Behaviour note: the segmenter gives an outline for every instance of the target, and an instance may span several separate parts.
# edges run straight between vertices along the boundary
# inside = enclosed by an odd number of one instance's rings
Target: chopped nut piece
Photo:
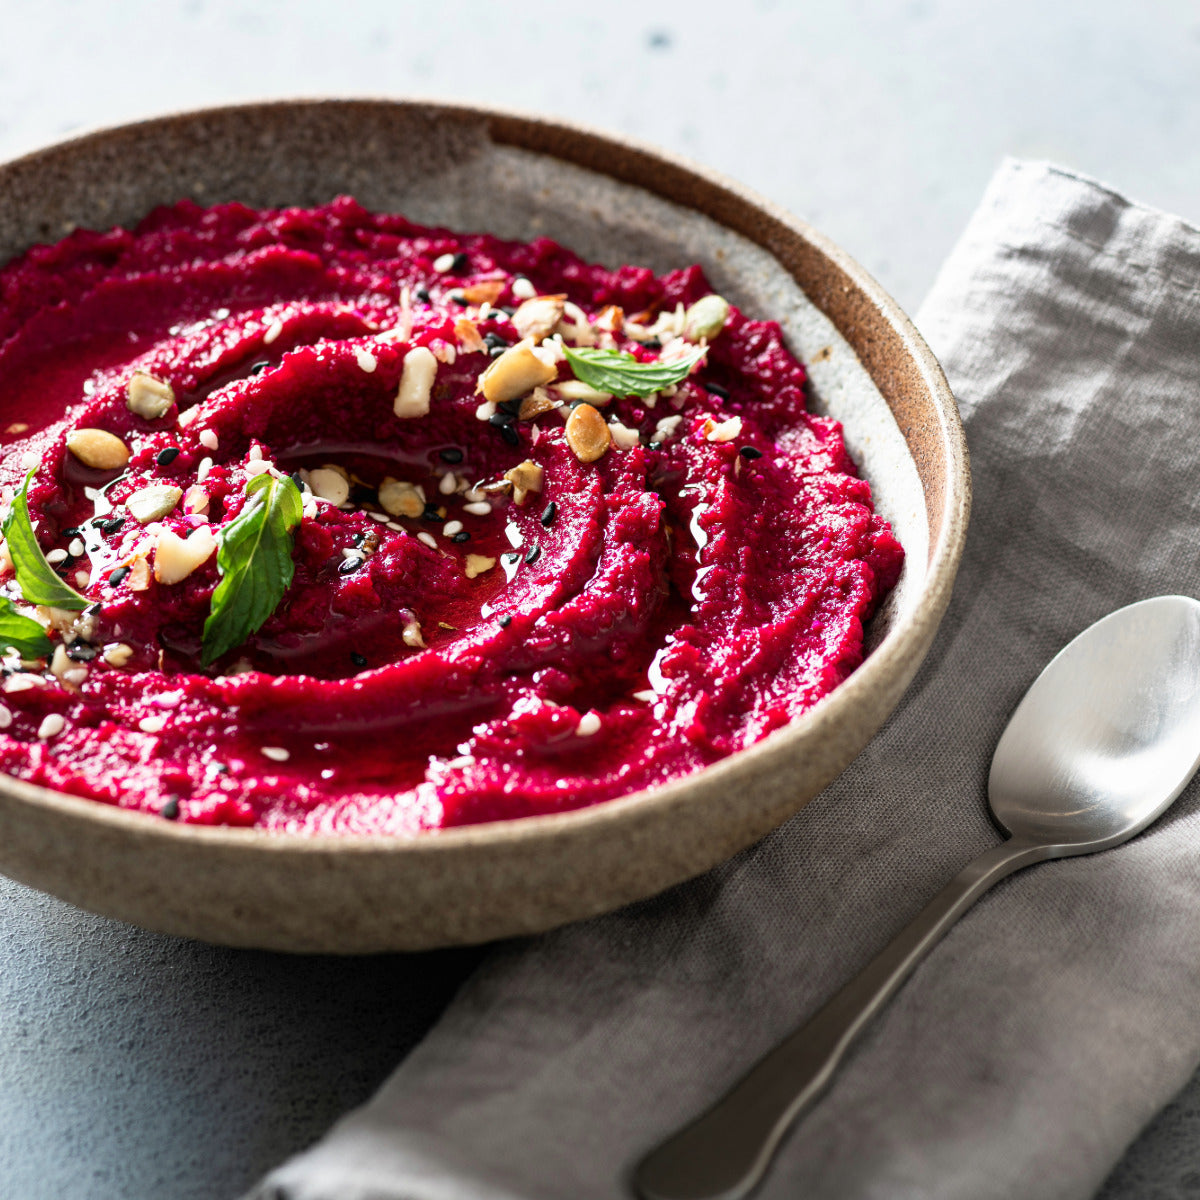
[[[139,490],[126,499],[126,506],[131,515],[140,523],[144,525],[166,516],[175,509],[183,495],[182,489],[174,485],[152,484]]]
[[[566,424],[565,435],[569,446],[579,460],[586,463],[598,460],[609,448],[611,437],[609,427],[596,408],[588,404],[581,404],[571,412]]]
[[[731,307],[724,298],[715,294],[710,294],[697,301],[687,309],[684,321],[683,336],[690,341],[711,340],[719,335],[726,323]]]
[[[309,472],[309,487],[315,496],[335,506],[340,506],[348,500],[350,492],[350,485],[345,475],[332,467],[320,467]]]
[[[138,371],[133,374],[126,388],[126,406],[129,411],[148,420],[158,419],[165,415],[175,401],[174,393],[170,384],[147,373]]]
[[[520,420],[531,420],[544,413],[557,408],[559,403],[551,393],[544,387],[536,387],[522,402],[518,414]]]
[[[441,339],[434,339],[430,344],[430,349],[437,361],[446,365],[452,365],[456,360],[457,354],[455,346]]]
[[[468,554],[464,561],[464,574],[469,579],[474,579],[479,575],[493,569],[496,563],[496,558],[477,554]]]
[[[486,400],[498,404],[524,396],[536,387],[550,383],[557,376],[557,368],[539,355],[532,339],[526,338],[515,344],[493,360],[480,377],[477,390],[482,391]]]
[[[112,643],[105,646],[103,653],[103,657],[108,664],[115,667],[121,667],[127,664],[133,655],[133,647],[124,643]]]
[[[566,295],[545,295],[526,300],[518,307],[511,319],[521,338],[531,338],[535,343],[541,341],[551,333],[562,319]]]
[[[49,669],[51,674],[55,676],[61,682],[65,673],[74,666],[67,654],[67,646],[60,642],[55,648],[51,660]]]
[[[629,450],[640,443],[640,435],[638,429],[625,426],[622,422],[614,420],[609,424],[610,432],[614,442],[620,449]]]
[[[414,518],[421,516],[426,504],[413,484],[386,476],[379,488],[378,494],[381,507],[390,515]]]
[[[186,513],[201,515],[207,514],[209,508],[210,498],[206,490],[198,484],[192,484],[183,495],[183,508]]]
[[[475,353],[482,352],[486,349],[486,345],[474,321],[467,317],[457,317],[454,322],[455,333],[460,349],[465,353]]]
[[[621,306],[607,305],[598,315],[594,323],[596,328],[609,333],[621,333],[624,322],[624,314]]]
[[[501,279],[491,279],[478,281],[465,285],[462,289],[464,297],[469,303],[478,305],[489,304],[495,304],[505,290],[505,281]]]
[[[708,442],[723,443],[731,441],[740,436],[742,431],[742,418],[736,415],[722,422],[716,422],[710,417],[706,419],[702,427],[702,434]]]
[[[399,388],[393,405],[395,415],[403,420],[426,416],[429,411],[432,388],[437,372],[438,361],[428,347],[418,346],[408,351],[404,360]]]
[[[505,473],[504,478],[512,484],[514,502],[519,506],[524,504],[530,492],[541,492],[543,486],[544,476],[543,468],[531,460],[526,460]]]
[[[121,439],[106,431],[93,428],[84,428],[71,431],[66,440],[67,449],[86,466],[101,470],[114,470],[125,466],[130,456],[129,450]]]
[[[157,581],[167,585],[178,583],[205,562],[217,549],[216,538],[209,526],[200,526],[186,540],[168,529],[162,529],[159,534],[155,551],[154,574]]]
[[[419,623],[412,613],[404,612],[404,624],[402,634],[402,639],[407,646],[414,648],[426,648]]]
[[[595,407],[603,407],[609,404],[613,398],[612,394],[597,390],[579,380],[565,380],[554,385],[554,390],[563,400],[572,401],[583,401]]]
[[[131,591],[140,592],[148,589],[150,581],[150,567],[146,558],[142,556],[133,560],[129,565],[128,585]]]

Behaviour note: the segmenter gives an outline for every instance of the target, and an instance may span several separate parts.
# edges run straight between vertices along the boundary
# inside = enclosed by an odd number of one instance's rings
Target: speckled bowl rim
[[[0,173],[37,166],[40,161],[86,143],[205,117],[300,105],[382,105],[435,110],[437,115],[485,121],[492,140],[576,163],[681,204],[673,189],[698,184],[706,193],[706,203],[684,205],[736,230],[772,254],[772,236],[756,237],[725,219],[733,211],[756,211],[774,231],[799,237],[832,263],[868,301],[894,333],[917,369],[937,415],[936,435],[945,461],[941,518],[931,535],[925,578],[915,607],[898,621],[853,674],[809,712],[749,748],[680,779],[588,807],[564,812],[435,830],[411,838],[357,834],[302,834],[239,828],[173,824],[144,814],[0,776],[0,790],[30,805],[137,835],[141,841],[188,842],[258,853],[307,857],[381,855],[436,858],[457,854],[461,849],[543,842],[547,853],[562,839],[627,823],[633,816],[657,810],[684,812],[698,779],[735,789],[749,767],[783,766],[795,742],[831,733],[850,720],[873,692],[911,678],[925,653],[949,600],[965,541],[971,498],[968,452],[956,403],[938,362],[904,311],[860,265],[830,239],[774,203],[721,174],[641,141],[517,110],[439,100],[401,97],[304,97],[190,109],[76,134],[0,164]],[[887,365],[863,363],[895,413],[895,407],[877,373]],[[810,297],[837,324],[837,318],[815,297]],[[597,168],[595,151],[610,161]]]

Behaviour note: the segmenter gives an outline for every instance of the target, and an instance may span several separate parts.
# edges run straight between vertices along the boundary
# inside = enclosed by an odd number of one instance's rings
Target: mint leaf
[[[688,376],[693,366],[706,354],[706,348],[700,348],[681,358],[670,362],[643,363],[627,352],[592,348],[574,348],[563,346],[566,358],[577,379],[595,389],[618,397],[635,396],[644,398],[661,389],[679,382]]]
[[[42,626],[36,620],[20,614],[13,603],[6,598],[0,598],[0,651],[16,650],[22,659],[36,659],[50,657],[53,647]]]
[[[30,519],[27,504],[27,491],[35,471],[36,466],[29,471],[0,528],[5,539],[13,564],[17,582],[25,600],[31,604],[51,606],[66,610],[83,610],[90,601],[63,582],[48,563],[39,544]]]
[[[245,489],[250,501],[236,518],[217,532],[217,567],[222,578],[212,596],[210,613],[204,624],[201,661],[206,666],[246,640],[272,615],[291,583],[294,575],[292,531],[302,520],[302,497],[294,482],[264,473],[251,479]]]

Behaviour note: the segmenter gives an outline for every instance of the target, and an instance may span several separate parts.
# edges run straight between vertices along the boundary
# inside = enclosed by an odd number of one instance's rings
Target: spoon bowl
[[[1016,839],[1052,846],[1059,852],[1048,858],[1114,847],[1148,826],[1174,801],[1200,765],[1200,602],[1184,596],[1162,596],[1132,604],[1096,622],[1065,647],[1044,669],[1015,710],[994,752],[988,786],[990,808],[998,823]]]

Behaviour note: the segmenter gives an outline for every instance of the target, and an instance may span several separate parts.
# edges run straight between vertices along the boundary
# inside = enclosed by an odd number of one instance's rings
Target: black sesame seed
[[[340,574],[347,575],[355,572],[363,565],[364,559],[355,557],[346,559],[342,561],[338,568]]]
[[[109,535],[119,530],[124,524],[125,518],[121,517],[114,517],[100,522],[99,527],[105,535]]]
[[[661,451],[663,448],[663,443],[659,441],[652,441],[647,444],[647,448],[653,451]]]
[[[290,473],[290,478],[291,480],[298,490],[303,490],[303,479],[298,470]]]
[[[173,821],[178,818],[180,810],[179,802],[177,798],[172,797],[165,802],[159,811],[161,816],[166,819]]]
[[[507,344],[502,346],[494,346],[490,348],[488,352],[490,357],[498,357],[504,353],[507,346]]]
[[[510,615],[505,615],[498,618],[498,623],[501,628],[507,628],[511,623],[512,619]]]
[[[540,519],[543,527],[549,528],[555,520],[557,513],[557,502],[551,501],[546,507],[542,514]]]
[[[502,351],[508,348],[509,344],[507,340],[501,335],[495,332],[488,332],[483,335],[483,339],[485,343],[490,349],[494,350],[498,349]]]
[[[728,390],[722,386],[714,382],[706,381],[703,385],[709,393],[723,399],[729,400],[730,394]]]
[[[431,303],[432,298],[430,293],[426,287],[420,285],[415,289],[414,294],[417,300],[423,303],[427,304]]]
[[[225,775],[229,773],[230,769],[228,765],[224,763],[214,763],[211,768],[215,774]]]
[[[89,605],[83,610],[84,616],[98,616],[102,611],[102,605],[98,602]]]
[[[465,530],[461,530],[453,535],[451,540],[456,543],[464,543],[470,540],[470,534]]]
[[[453,261],[450,267],[450,273],[457,274],[461,274],[468,270],[470,266],[470,260],[467,254],[463,252],[459,252],[454,255]]]
[[[95,658],[99,652],[98,648],[82,642],[74,642],[66,648],[67,657],[73,661],[88,662]]]
[[[742,458],[752,461],[762,457],[762,452],[751,446],[747,445],[740,448],[739,452]]]
[[[499,414],[502,418],[507,417],[507,421],[502,420],[498,421],[492,419],[492,423],[498,424],[503,423],[511,424],[516,420],[522,403],[521,398],[503,401],[495,403]]]
[[[520,442],[520,438],[515,428],[511,425],[500,425],[499,431],[503,439],[508,444],[513,447],[519,446]]]
[[[108,582],[111,587],[116,587],[126,578],[130,570],[130,566],[120,566],[113,571],[109,577]]]
[[[442,515],[435,504],[431,503],[427,503],[421,515],[421,519],[427,521],[438,521],[442,519]]]
[[[447,296],[450,301],[462,307],[466,307],[470,305],[471,301],[460,291],[453,291]]]
[[[360,531],[353,535],[353,542],[355,547],[361,547],[365,541],[366,535],[365,531]]]
[[[61,531],[60,537],[65,538],[72,538],[79,535],[82,531],[80,527],[71,527]]]
[[[657,338],[652,338],[641,343],[644,348],[653,351],[657,351],[662,349],[662,342]]]
[[[526,565],[531,565],[537,561],[541,553],[541,546],[535,543],[528,551],[525,556],[524,561]]]
[[[457,464],[462,462],[464,457],[462,450],[452,447],[448,447],[439,451],[439,456],[442,461],[451,464]]]
[[[252,364],[249,370],[249,376],[255,377],[261,374],[270,364],[265,359]]]
[[[365,668],[368,664],[367,658],[358,652],[351,652],[350,657],[353,664],[359,668]]]
[[[166,466],[173,462],[180,452],[179,447],[167,447],[157,453],[155,460],[158,466]]]
[[[516,309],[515,307],[507,306],[500,306],[498,311],[503,313],[506,317],[510,318],[515,315]]]
[[[519,561],[521,556],[517,553],[513,552],[508,552],[503,557],[506,562],[511,565],[515,565]]]

